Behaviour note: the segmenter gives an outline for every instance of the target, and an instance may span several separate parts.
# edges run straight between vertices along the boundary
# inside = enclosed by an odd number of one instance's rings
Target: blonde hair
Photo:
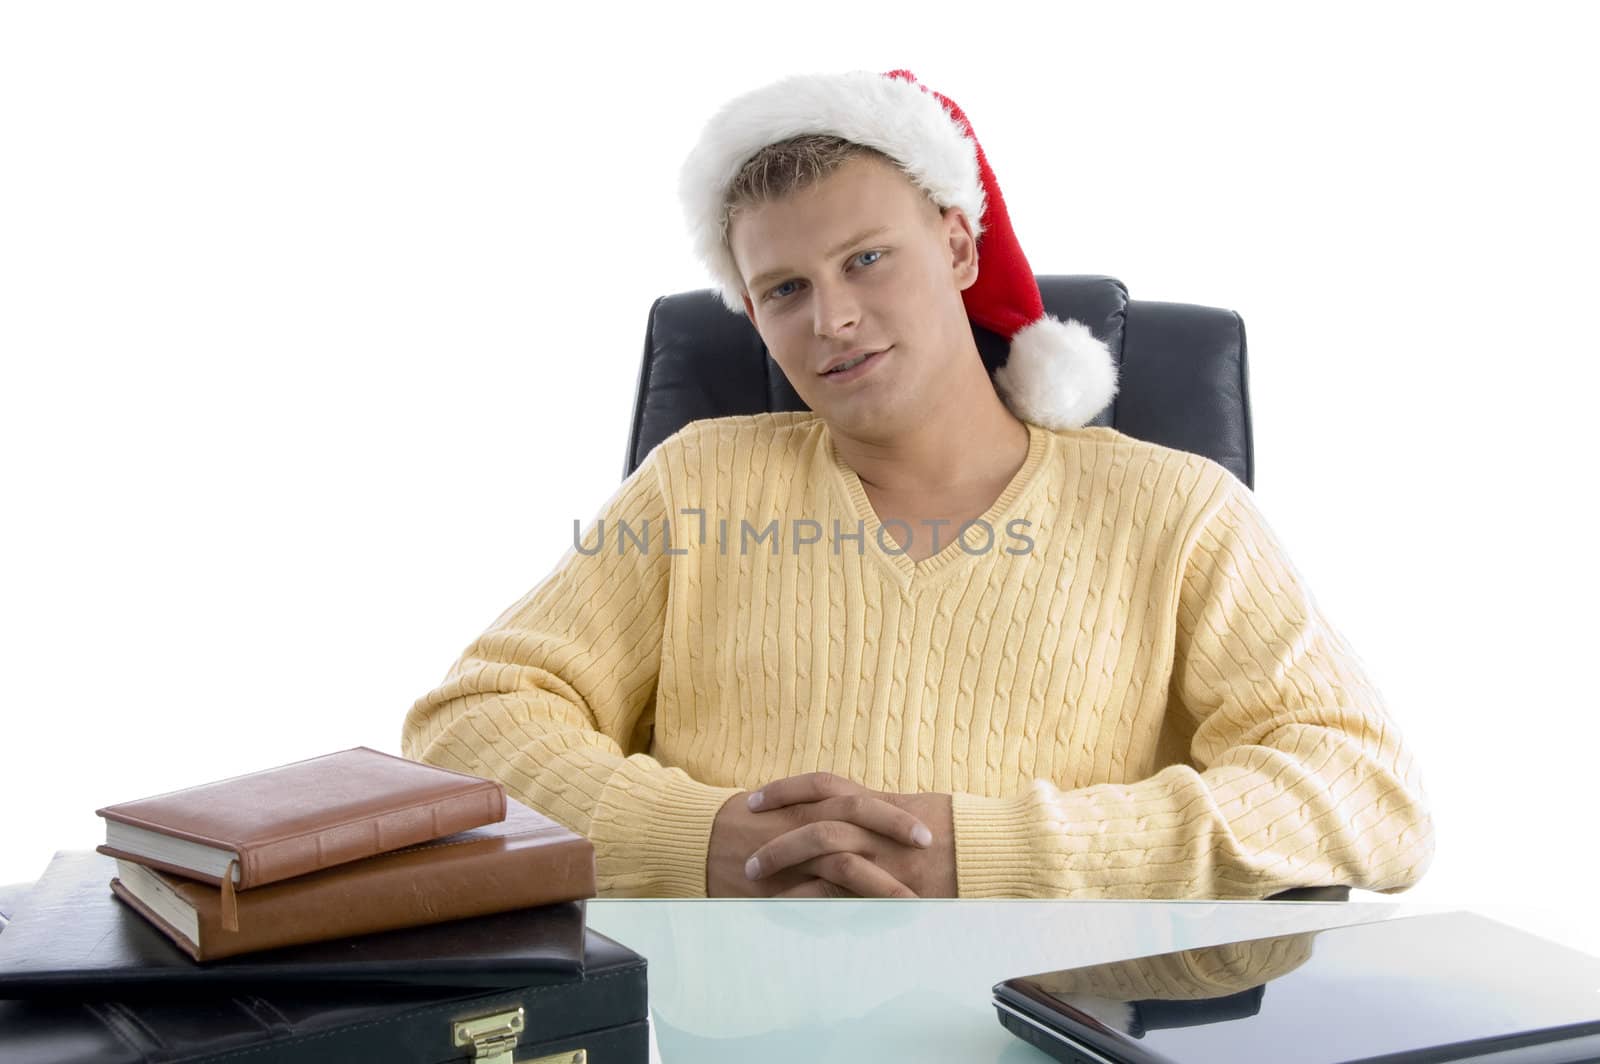
[[[723,199],[722,236],[726,248],[733,216],[744,208],[782,199],[821,181],[852,159],[864,156],[875,157],[899,168],[899,164],[875,149],[828,134],[806,134],[779,141],[764,147],[745,162],[728,186]]]

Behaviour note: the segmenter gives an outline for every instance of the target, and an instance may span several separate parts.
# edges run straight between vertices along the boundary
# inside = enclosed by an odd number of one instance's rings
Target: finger
[[[931,830],[910,812],[869,792],[831,798],[794,808],[795,814],[805,823],[832,820],[848,822],[902,844],[925,848],[933,843]]]
[[[866,789],[843,777],[827,772],[813,772],[776,780],[749,795],[747,802],[752,811],[765,811],[803,802],[815,802],[827,798],[856,793],[864,793]]]
[[[874,845],[874,834],[860,827],[845,821],[830,820],[811,823],[780,834],[756,850],[746,862],[746,876],[752,880],[757,880],[827,854],[842,852],[860,854],[871,852]]]
[[[895,841],[924,848],[930,846],[933,840],[931,829],[907,810],[847,779],[828,772],[815,772],[777,780],[748,795],[747,800],[751,810],[770,811],[786,808],[793,810],[803,822],[841,820],[850,822]]]
[[[912,890],[870,859],[855,853],[835,852],[802,863],[795,870],[813,875],[855,896],[865,898],[917,898]]]

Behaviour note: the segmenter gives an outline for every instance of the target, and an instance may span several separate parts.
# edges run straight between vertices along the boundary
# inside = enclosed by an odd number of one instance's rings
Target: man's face
[[[806,405],[832,425],[858,439],[891,440],[936,412],[968,400],[973,370],[959,360],[978,362],[960,292],[977,277],[976,252],[969,224],[960,210],[941,211],[896,167],[870,155],[854,158],[821,181],[782,200],[745,208],[734,215],[729,244],[746,286],[745,308],[774,358]],[[870,352],[874,355],[852,372],[828,374],[824,371]]]

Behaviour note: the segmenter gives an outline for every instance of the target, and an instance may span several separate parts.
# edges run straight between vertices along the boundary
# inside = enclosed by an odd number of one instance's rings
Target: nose
[[[861,314],[860,305],[846,284],[836,281],[829,283],[817,283],[814,287],[812,300],[815,332],[818,337],[831,338],[858,324]]]

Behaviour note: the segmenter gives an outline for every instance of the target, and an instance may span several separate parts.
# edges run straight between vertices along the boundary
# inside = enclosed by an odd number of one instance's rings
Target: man
[[[990,170],[960,109],[900,71],[789,79],[736,99],[713,119],[684,169],[682,193],[696,241],[729,306],[746,313],[810,412],[713,419],[692,424],[654,448],[552,574],[503,614],[407,716],[401,745],[408,756],[504,780],[513,793],[592,838],[603,895],[1262,897],[1291,887],[1345,883],[1391,892],[1413,884],[1432,858],[1433,834],[1414,761],[1351,650],[1323,618],[1237,479],[1212,461],[1085,425],[1115,392],[1113,359],[1081,324],[1047,318]],[[990,380],[973,341],[974,322],[1012,338],[1007,362]]]

